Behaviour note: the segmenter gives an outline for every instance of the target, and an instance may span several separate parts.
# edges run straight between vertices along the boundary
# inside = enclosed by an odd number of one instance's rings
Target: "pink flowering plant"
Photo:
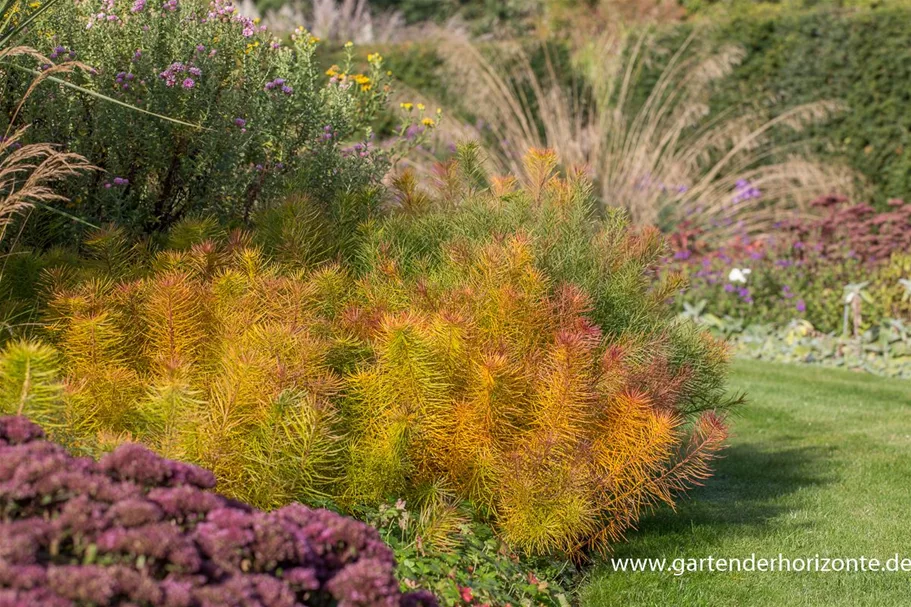
[[[127,605],[174,607],[296,607],[301,605],[351,607],[436,607],[438,601],[427,591],[402,592],[395,576],[395,558],[373,527],[334,513],[294,504],[266,513],[213,493],[215,478],[209,471],[161,457],[136,444],[124,444],[98,461],[70,456],[63,447],[45,440],[43,431],[24,417],[0,417],[0,605],[57,607]]]
[[[81,153],[105,170],[70,184],[74,206],[68,211],[92,223],[114,222],[147,232],[163,231],[186,215],[209,213],[229,221],[244,221],[278,195],[287,184],[317,202],[327,203],[340,195],[374,186],[387,169],[388,155],[371,144],[370,122],[388,95],[387,73],[378,54],[370,55],[367,71],[356,80],[330,78],[314,58],[318,39],[300,29],[288,41],[280,41],[226,0],[66,0],[70,4],[50,13],[24,40],[53,62],[75,59],[93,68],[91,72],[69,77],[77,84],[140,110],[136,111],[51,82],[24,107],[19,120],[33,124],[28,136],[37,140],[58,142],[71,151]],[[0,72],[0,90],[14,90],[27,84],[16,72]],[[5,96],[0,105],[14,104],[18,96]],[[167,121],[144,111],[164,115],[182,122]]]

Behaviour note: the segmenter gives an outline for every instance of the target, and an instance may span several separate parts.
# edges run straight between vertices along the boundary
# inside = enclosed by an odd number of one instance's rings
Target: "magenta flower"
[[[186,78],[182,83],[183,88],[188,89],[193,88],[195,85],[195,81],[191,78]]]

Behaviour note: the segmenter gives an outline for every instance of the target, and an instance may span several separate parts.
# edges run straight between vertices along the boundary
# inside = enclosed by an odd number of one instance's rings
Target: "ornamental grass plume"
[[[742,50],[732,47],[708,54],[697,49],[696,33],[671,53],[662,72],[641,101],[635,91],[655,39],[649,35],[614,34],[600,37],[583,56],[587,57],[586,81],[568,86],[545,47],[543,68],[534,67],[527,51],[519,43],[505,42],[479,46],[456,34],[440,30],[438,47],[445,61],[445,76],[457,84],[461,106],[475,119],[474,125],[458,121],[456,111],[436,135],[446,141],[474,139],[483,145],[489,168],[495,173],[528,177],[522,155],[530,148],[554,148],[566,167],[584,167],[593,177],[597,196],[605,207],[625,208],[636,225],[656,225],[670,229],[686,219],[721,237],[736,233],[762,231],[783,217],[808,213],[810,201],[834,191],[853,192],[853,177],[841,168],[818,163],[794,146],[775,146],[769,136],[782,128],[800,132],[805,125],[825,119],[841,110],[838,104],[825,101],[794,107],[769,121],[752,114],[710,117],[708,103],[712,84],[729,73],[744,55]]]
[[[14,130],[13,125],[22,106],[41,82],[58,74],[69,73],[86,67],[74,61],[65,61],[53,66],[53,61],[61,55],[70,57],[56,48],[50,59],[32,48],[14,43],[23,32],[54,4],[53,0],[30,11],[19,0],[3,0],[0,4],[0,70],[21,70],[32,74],[29,86],[22,95],[8,120],[6,129],[0,137],[0,243],[5,239],[7,228],[14,218],[36,205],[43,206],[66,199],[54,191],[52,185],[56,182],[95,168],[83,157],[77,154],[64,152],[52,144],[34,143],[23,145],[22,140],[28,129],[27,125]],[[17,63],[22,58],[28,58],[43,67],[39,73]]]
[[[98,461],[70,456],[61,446],[45,441],[43,430],[23,417],[0,417],[0,605],[101,606],[130,604],[167,607],[220,607],[334,605],[341,607],[436,607],[436,599],[427,592],[400,593],[393,554],[372,527],[325,510],[312,510],[295,503],[267,514],[207,491],[215,485],[215,477],[206,470],[162,458],[137,444],[124,444]]]
[[[67,199],[56,193],[52,186],[54,182],[73,176],[94,168],[86,159],[77,154],[63,152],[51,144],[34,144],[22,145],[21,140],[28,127],[23,127],[0,137],[0,243],[4,240],[8,226],[16,217],[37,204],[42,206]]]

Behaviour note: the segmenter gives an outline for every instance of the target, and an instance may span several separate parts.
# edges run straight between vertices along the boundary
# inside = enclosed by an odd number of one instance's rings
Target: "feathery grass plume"
[[[21,140],[28,127],[23,127],[0,138],[0,242],[4,239],[7,228],[14,218],[35,205],[45,206],[66,199],[56,193],[52,187],[55,182],[95,168],[82,157],[75,154],[62,152],[48,144],[32,144],[22,145]]]
[[[319,38],[343,43],[354,42],[359,44],[380,42],[385,43],[396,40],[402,30],[406,29],[404,17],[399,11],[373,12],[367,0],[314,0],[312,4],[311,23],[310,31]],[[281,18],[280,11],[273,19]],[[295,25],[301,21],[294,21]]]
[[[96,168],[80,155],[61,151],[50,143],[31,143],[23,146],[22,140],[29,126],[14,128],[19,111],[41,82],[73,71],[87,69],[86,65],[71,61],[57,65],[33,48],[15,43],[19,38],[56,4],[57,0],[51,0],[30,8],[29,14],[24,13],[18,0],[1,0],[0,8],[0,63],[6,70],[16,70],[31,75],[30,84],[7,121],[7,127],[0,139],[0,243],[5,239],[7,228],[14,218],[36,205],[42,207],[67,199],[55,192],[52,186],[55,182]],[[18,64],[20,58],[27,58],[40,65],[51,66],[39,72]]]
[[[489,168],[498,174],[521,175],[535,193],[549,168],[545,157],[536,162],[523,161],[522,154],[529,149],[554,149],[567,167],[583,167],[595,177],[595,191],[602,206],[625,209],[634,223],[671,227],[686,219],[720,235],[768,228],[783,215],[806,213],[812,200],[833,190],[853,192],[853,177],[841,168],[816,162],[799,146],[775,146],[768,135],[783,128],[800,132],[807,124],[824,120],[841,110],[839,104],[823,101],[796,107],[769,121],[750,114],[708,119],[708,101],[712,83],[728,74],[744,55],[740,49],[728,48],[710,55],[700,50],[695,34],[671,54],[666,66],[643,102],[634,99],[633,90],[655,40],[650,34],[613,34],[597,39],[589,55],[585,84],[566,87],[548,54],[543,75],[536,72],[526,51],[517,43],[503,42],[480,47],[451,32],[438,32],[448,75],[459,85],[461,103],[483,129],[451,119],[434,134],[442,141],[474,139],[483,146]],[[745,187],[751,195],[740,195]]]

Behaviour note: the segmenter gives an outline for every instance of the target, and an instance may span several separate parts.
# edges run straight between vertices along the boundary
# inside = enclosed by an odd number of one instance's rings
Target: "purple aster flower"
[[[796,303],[796,310],[801,313],[804,313],[806,310],[806,305],[803,299],[799,299]]]
[[[234,123],[236,126],[240,127],[244,127],[246,124],[246,120],[242,118],[238,117],[239,118],[235,118]]]
[[[192,88],[196,85],[194,80],[190,78],[186,78],[182,83],[183,88],[188,89]]]
[[[135,0],[131,8],[131,13],[138,13],[143,11],[145,7],[146,0]]]

